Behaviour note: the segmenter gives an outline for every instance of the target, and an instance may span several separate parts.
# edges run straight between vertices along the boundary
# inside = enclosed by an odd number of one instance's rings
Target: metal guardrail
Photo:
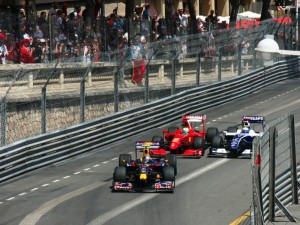
[[[289,61],[278,62],[271,67],[267,67],[259,69],[245,75],[237,77],[233,79],[191,89],[164,99],[146,104],[137,108],[103,117],[99,119],[54,132],[19,141],[13,144],[0,148],[0,182],[8,180],[19,175],[43,166],[51,164],[58,161],[66,159],[78,154],[89,151],[119,140],[173,121],[180,118],[183,113],[193,113],[218,105],[223,104],[251,93],[264,87],[279,81],[293,77],[298,76],[298,73],[291,73],[290,68],[299,69],[299,59],[294,59]]]

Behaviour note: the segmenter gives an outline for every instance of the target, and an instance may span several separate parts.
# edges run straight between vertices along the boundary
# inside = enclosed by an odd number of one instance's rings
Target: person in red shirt
[[[33,55],[34,51],[34,48],[30,48],[30,39],[23,39],[22,41],[21,50],[20,48],[21,58],[21,62],[24,63],[34,63],[34,59]]]

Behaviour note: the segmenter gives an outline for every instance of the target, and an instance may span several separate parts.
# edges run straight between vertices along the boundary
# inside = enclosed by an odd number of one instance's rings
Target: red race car
[[[154,136],[152,139],[153,142],[158,142],[162,143],[163,142],[162,146],[171,153],[176,154],[181,156],[194,157],[200,157],[204,155],[204,150],[210,145],[211,141],[214,136],[219,134],[218,128],[206,128],[205,122],[206,122],[206,115],[184,115],[182,118],[182,128],[173,127],[169,127],[168,129],[163,131],[163,138],[159,136]]]

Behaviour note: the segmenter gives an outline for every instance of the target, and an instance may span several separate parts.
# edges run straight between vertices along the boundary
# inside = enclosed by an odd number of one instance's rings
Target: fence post
[[[171,91],[171,95],[174,95],[175,93],[176,77],[176,60],[178,60],[174,57],[172,60],[172,75],[171,73],[172,79],[172,84]]]
[[[222,79],[221,75],[222,71],[222,47],[219,47],[218,50],[218,81],[221,81]]]
[[[5,146],[6,144],[6,126],[7,118],[6,109],[7,103],[6,105],[6,100],[4,97],[1,102],[1,131],[1,146]]]
[[[83,123],[85,120],[85,81],[86,83],[85,79],[82,79],[80,85],[80,123]]]
[[[44,86],[43,88],[42,86],[41,101],[41,134],[46,133],[46,86]]]
[[[197,54],[196,69],[196,87],[199,87],[200,86],[200,82],[201,68],[201,53],[199,53]]]
[[[119,75],[119,67],[116,72],[114,74],[114,112],[118,112],[119,110],[119,96],[118,91]],[[120,66],[118,65],[117,65],[118,67]]]
[[[64,76],[63,69],[61,69],[61,72],[59,78],[59,84],[62,88],[64,84]]]
[[[242,73],[242,64],[241,53],[241,48],[242,50],[241,45],[240,43],[238,46],[238,75],[241,75]]]
[[[296,153],[295,134],[295,128],[294,115],[290,115],[289,117],[290,131],[290,144],[291,142],[290,151],[291,168],[292,190],[292,196],[293,198],[292,203],[294,204],[298,204],[298,200],[297,177],[297,168],[296,157]]]
[[[149,62],[147,62],[146,66],[145,81],[145,96],[144,103],[148,103],[149,101]]]
[[[273,222],[274,221],[275,213],[275,158],[276,134],[276,130],[275,126],[274,126],[270,128],[270,139],[269,137],[270,142],[269,157],[270,157],[269,162],[269,221]]]
[[[257,69],[256,68],[256,57],[257,55],[255,49],[256,45],[254,46],[253,47],[253,51],[252,49],[253,55],[252,69],[253,70]]]

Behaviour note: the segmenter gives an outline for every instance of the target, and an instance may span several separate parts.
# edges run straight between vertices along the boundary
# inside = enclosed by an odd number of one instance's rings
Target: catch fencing
[[[69,127],[84,122],[89,121],[115,113],[137,108],[147,103],[171,96],[186,90],[238,77],[253,71],[261,71],[265,68],[261,60],[254,50],[258,42],[267,34],[273,34],[283,50],[293,48],[288,39],[279,35],[283,30],[288,34],[293,32],[294,24],[280,24],[270,20],[262,22],[260,26],[255,26],[247,29],[214,31],[212,32],[174,38],[146,44],[143,48],[143,57],[138,60],[131,60],[120,55],[119,51],[107,53],[101,62],[82,62],[80,57],[67,61],[58,61],[47,64],[24,64],[20,65],[8,64],[0,68],[1,74],[0,78],[1,102],[1,145],[4,146],[29,137]],[[297,62],[293,61],[293,66],[287,70],[298,70]],[[249,43],[245,49],[244,42]]]
[[[138,107],[134,107],[128,110],[118,112],[87,122],[67,128],[25,139],[0,148],[0,182],[2,182],[40,167],[64,160],[84,152],[90,151],[114,142],[162,125],[169,123],[178,119],[184,114],[190,114],[213,107],[250,94],[268,85],[287,79],[299,76],[299,58],[279,62],[269,67],[258,69],[247,74],[236,77],[232,79],[205,85],[183,91],[174,95],[144,104]]]
[[[294,115],[285,115],[269,123],[267,128],[262,137],[254,141],[253,146],[254,150],[252,167],[253,189],[253,203],[252,212],[254,219],[254,224],[260,225],[265,224],[269,221],[273,222],[277,213],[281,211],[291,223],[296,221],[292,214],[288,211],[287,206],[293,204],[298,204],[298,200],[300,193],[298,190],[300,186],[300,151],[296,149],[296,134],[299,135],[300,131],[297,125],[295,127]]]

